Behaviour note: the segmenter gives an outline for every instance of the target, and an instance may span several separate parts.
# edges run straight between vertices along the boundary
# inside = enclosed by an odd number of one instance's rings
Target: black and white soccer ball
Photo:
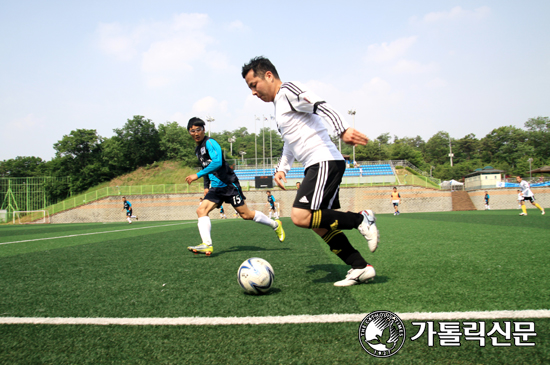
[[[270,289],[274,280],[274,271],[271,265],[264,259],[255,257],[245,260],[240,266],[238,270],[238,281],[241,287],[249,294],[260,294],[267,293]]]

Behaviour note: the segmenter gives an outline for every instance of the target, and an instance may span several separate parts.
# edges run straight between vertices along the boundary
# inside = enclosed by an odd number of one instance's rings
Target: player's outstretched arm
[[[362,145],[366,145],[369,140],[366,135],[353,128],[348,128],[342,133],[341,138],[344,142],[350,145],[354,145],[355,146],[359,144]]]

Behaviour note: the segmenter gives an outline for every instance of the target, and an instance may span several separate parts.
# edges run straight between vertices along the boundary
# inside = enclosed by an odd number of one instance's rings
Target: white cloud
[[[171,28],[175,31],[185,31],[201,29],[205,28],[210,22],[210,19],[207,14],[203,14],[195,13],[189,14],[183,13],[174,16],[171,24]]]
[[[121,61],[130,61],[138,57],[144,79],[147,85],[154,88],[163,87],[169,84],[175,83],[193,71],[197,65],[205,65],[216,70],[227,70],[229,62],[226,55],[211,48],[217,41],[207,33],[211,20],[207,14],[191,14],[181,13],[173,16],[170,20],[163,22],[152,22],[125,28],[118,23],[105,24],[101,23],[96,30],[99,49]]]
[[[228,112],[228,102],[224,100],[219,101],[215,98],[211,96],[207,96],[195,102],[192,107],[192,111],[197,115],[212,115],[215,119],[216,115],[226,115]]]
[[[379,63],[387,62],[392,61],[404,55],[412,46],[417,40],[417,36],[411,36],[398,39],[390,43],[385,42],[381,44],[375,44],[369,45],[367,49],[367,53],[365,59],[368,61],[373,61]]]
[[[100,23],[96,31],[98,38],[97,42],[100,49],[107,54],[111,55],[122,61],[128,61],[137,55],[136,47],[136,41],[131,34],[124,34],[126,33],[123,28],[119,23],[109,23],[111,24]]]
[[[392,72],[400,74],[418,74],[423,73],[434,72],[438,68],[436,63],[433,62],[429,64],[422,64],[418,62],[414,61],[406,60],[399,60],[392,68]]]
[[[247,31],[250,29],[239,20],[236,20],[232,22],[228,25],[229,30],[236,31]]]
[[[15,119],[11,121],[7,124],[7,131],[27,131],[31,130],[42,129],[45,123],[43,119],[36,116],[32,113],[21,118]]]
[[[489,7],[483,6],[474,10],[466,10],[459,6],[455,6],[450,11],[432,12],[428,13],[423,17],[423,21],[427,23],[446,21],[457,19],[468,18],[482,19],[488,16],[491,11]]]

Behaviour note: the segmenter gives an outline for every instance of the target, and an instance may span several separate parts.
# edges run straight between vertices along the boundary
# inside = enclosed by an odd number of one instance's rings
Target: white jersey
[[[332,141],[326,126],[325,122],[330,123],[337,135],[341,135],[349,126],[337,111],[332,108],[316,95],[309,91],[301,84],[294,82],[285,82],[281,86],[274,100],[275,110],[275,117],[278,129],[282,136],[284,143],[282,156],[275,171],[282,171],[287,174],[295,160],[300,161],[305,168],[322,161],[345,160]]]
[[[533,194],[530,188],[530,184],[527,181],[523,180],[522,180],[520,184],[520,186],[521,192],[523,197],[533,197]]]

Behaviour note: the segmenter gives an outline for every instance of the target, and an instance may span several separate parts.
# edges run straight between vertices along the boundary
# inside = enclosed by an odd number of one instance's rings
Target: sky
[[[241,67],[253,57],[263,55],[275,64],[282,81],[299,81],[344,115],[350,124],[373,139],[384,133],[400,137],[421,137],[426,141],[439,131],[448,132],[452,138],[459,139],[470,133],[481,139],[495,128],[512,125],[521,128],[528,119],[550,115],[550,1],[459,1],[372,1],[368,0],[312,1],[190,1],[186,0],[80,1],[0,1],[0,161],[20,156],[35,156],[47,161],[55,156],[54,144],[75,129],[94,129],[103,137],[109,137],[135,115],[141,115],[158,125],[175,121],[184,126],[190,117],[212,118],[211,131],[218,132],[245,127],[252,133],[263,126],[274,128],[272,103],[265,103],[252,95],[241,75]],[[354,119],[347,111],[356,110]]]

